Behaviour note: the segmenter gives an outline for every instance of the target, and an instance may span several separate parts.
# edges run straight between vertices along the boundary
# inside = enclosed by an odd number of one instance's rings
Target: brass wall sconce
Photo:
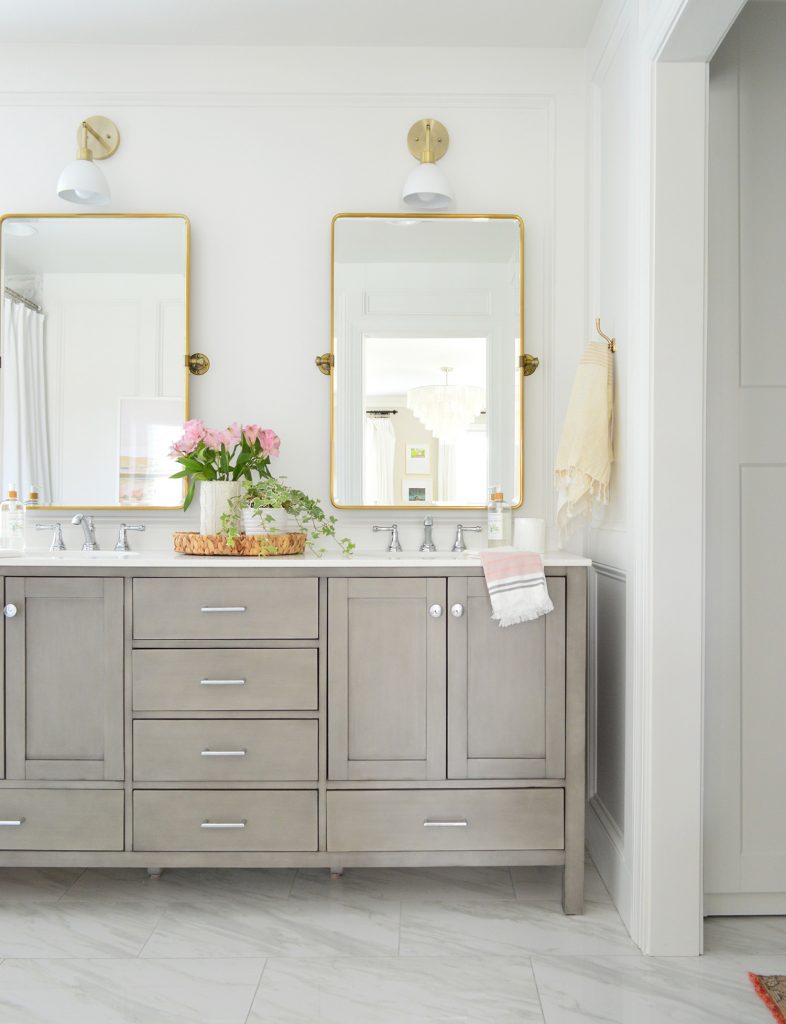
[[[445,174],[436,164],[445,155],[449,145],[449,135],[445,126],[433,118],[427,118],[413,124],[408,133],[407,140],[409,151],[419,162],[418,166],[411,171],[407,178],[403,189],[402,198],[409,205],[419,209],[432,210],[445,208],[453,202],[453,192]]]
[[[102,171],[95,165],[94,161],[107,159],[116,152],[120,142],[119,128],[109,119],[98,114],[80,122],[77,135],[78,147],[77,158],[65,167],[58,180],[57,191],[59,197],[68,201],[82,205],[105,205],[109,200],[111,195],[109,185]]]

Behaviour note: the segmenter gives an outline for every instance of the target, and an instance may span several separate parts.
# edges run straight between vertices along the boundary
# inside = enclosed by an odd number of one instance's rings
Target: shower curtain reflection
[[[394,462],[396,440],[393,426],[389,419],[382,417],[366,416],[364,437],[363,468],[363,504],[389,505],[394,504]]]
[[[2,386],[3,490],[14,485],[23,501],[32,490],[37,490],[41,504],[52,504],[50,445],[46,399],[47,393],[45,347],[45,315],[7,297],[3,307],[3,335],[4,340]]]

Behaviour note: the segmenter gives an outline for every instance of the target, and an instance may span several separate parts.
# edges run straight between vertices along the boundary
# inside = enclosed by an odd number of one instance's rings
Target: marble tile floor
[[[588,863],[586,914],[566,919],[559,906],[560,870],[551,868],[355,869],[332,881],[327,870],[167,871],[155,882],[138,870],[0,869],[0,1024],[365,1024],[767,1024],[770,1015],[754,994],[745,972],[786,973],[786,918],[713,919],[706,923],[704,958],[644,959],[631,942],[594,867]]]

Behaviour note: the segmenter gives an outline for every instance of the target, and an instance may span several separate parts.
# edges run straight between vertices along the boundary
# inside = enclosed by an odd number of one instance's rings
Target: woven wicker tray
[[[293,533],[254,535],[238,534],[233,547],[229,547],[223,535],[204,535],[194,532],[175,532],[173,536],[174,550],[179,553],[191,555],[216,556],[251,556],[292,555],[301,554],[305,551],[306,533]]]

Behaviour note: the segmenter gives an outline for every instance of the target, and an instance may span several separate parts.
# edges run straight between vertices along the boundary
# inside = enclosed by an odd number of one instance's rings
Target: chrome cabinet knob
[[[434,604],[429,607],[429,614],[432,618],[439,619],[443,614],[443,607],[439,604]]]
[[[459,603],[456,603],[451,606],[450,611],[451,615],[455,618],[461,618],[463,615],[465,610],[463,605]]]
[[[18,611],[17,607],[14,604],[10,603],[4,606],[3,612],[6,618],[12,618],[16,616]]]

